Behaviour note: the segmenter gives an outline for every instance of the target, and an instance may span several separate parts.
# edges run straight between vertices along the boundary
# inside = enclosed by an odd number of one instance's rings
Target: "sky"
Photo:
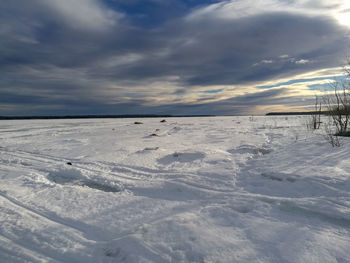
[[[0,0],[0,115],[75,115],[98,114],[247,115],[259,115],[274,111],[301,111],[310,109],[315,95],[324,93],[330,82],[343,76],[341,67],[350,57],[350,1],[345,0],[119,0]]]

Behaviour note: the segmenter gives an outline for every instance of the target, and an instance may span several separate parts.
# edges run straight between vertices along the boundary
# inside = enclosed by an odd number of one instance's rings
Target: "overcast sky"
[[[350,1],[344,0],[202,0],[0,0],[0,115],[49,115],[82,114],[200,114],[230,115],[239,114],[261,114],[271,111],[306,110],[315,94],[327,88],[327,83],[342,75],[339,68],[350,56]]]

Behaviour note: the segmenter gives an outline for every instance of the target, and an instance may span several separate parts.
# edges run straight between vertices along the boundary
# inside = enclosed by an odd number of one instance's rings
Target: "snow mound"
[[[57,184],[66,185],[85,187],[105,192],[119,192],[123,190],[122,185],[107,181],[101,182],[101,180],[94,180],[90,179],[86,176],[84,176],[81,170],[73,168],[62,168],[57,170],[50,173],[47,177],[47,179]]]

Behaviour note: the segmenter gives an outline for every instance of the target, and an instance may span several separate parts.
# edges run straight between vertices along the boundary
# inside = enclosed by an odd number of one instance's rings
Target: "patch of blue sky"
[[[308,89],[318,91],[329,91],[333,90],[333,88],[330,84],[326,83],[322,84],[316,84],[308,85]]]
[[[222,92],[224,89],[218,89],[214,90],[210,90],[202,91],[200,92],[203,93],[214,94]]]
[[[311,90],[327,91],[331,91],[334,90],[334,86],[331,85],[331,81],[328,83],[323,83],[308,85],[308,88]],[[347,77],[345,76],[340,76],[332,78],[332,80],[339,82],[347,81]]]
[[[141,95],[137,93],[133,92],[129,92],[121,94],[126,97],[130,97],[134,98],[141,97]]]
[[[126,15],[128,18],[132,18],[133,23],[143,27],[156,26],[165,22],[166,21],[175,17],[180,17],[185,15],[191,10],[199,6],[205,6],[216,2],[220,2],[222,0],[204,0],[200,1],[186,0],[156,1],[148,0],[132,0],[134,1],[126,0],[119,1],[113,0],[104,0],[105,4],[111,8]]]
[[[338,79],[338,77],[334,77],[336,76],[332,77],[325,77],[315,78],[297,79],[288,81],[279,83],[274,85],[270,85],[258,86],[255,88],[262,89],[267,89],[279,87],[284,86],[292,85],[296,83],[310,82],[314,82],[324,80],[330,79],[328,80],[334,79]]]

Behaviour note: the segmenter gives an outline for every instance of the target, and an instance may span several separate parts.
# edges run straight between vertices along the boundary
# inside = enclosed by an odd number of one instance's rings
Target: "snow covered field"
[[[308,132],[305,127],[306,117],[269,117],[168,118],[163,124],[158,118],[148,119],[33,120],[0,121],[0,262],[253,262],[350,262],[350,140],[343,139],[343,147],[333,148],[324,139],[321,131],[317,133]],[[133,124],[137,120],[144,124]]]

